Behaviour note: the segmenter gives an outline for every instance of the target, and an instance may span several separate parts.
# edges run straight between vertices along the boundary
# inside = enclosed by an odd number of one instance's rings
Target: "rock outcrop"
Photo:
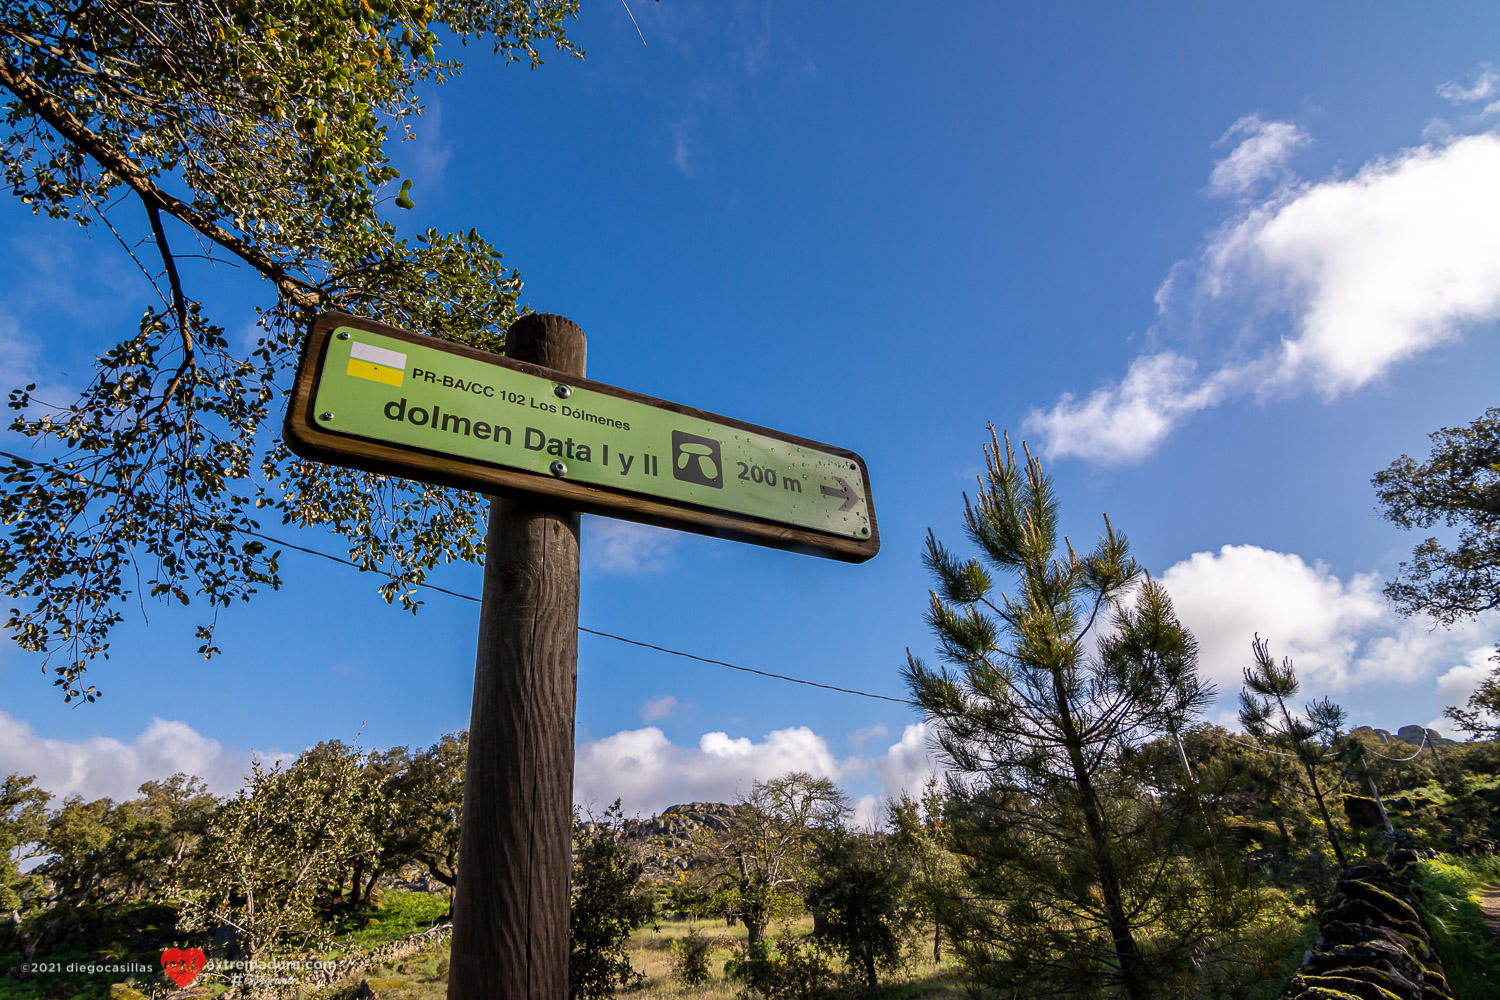
[[[1442,736],[1434,730],[1417,725],[1402,726],[1394,735],[1388,730],[1365,726],[1355,727],[1350,734],[1372,736],[1382,743],[1401,742],[1414,747],[1422,745],[1425,733],[1426,740],[1429,745],[1440,747],[1460,745],[1458,741]]]
[[[670,806],[660,814],[637,824],[632,831],[649,876],[656,880],[670,879],[690,868],[694,840],[701,831],[727,831],[742,807],[724,803],[693,802]]]

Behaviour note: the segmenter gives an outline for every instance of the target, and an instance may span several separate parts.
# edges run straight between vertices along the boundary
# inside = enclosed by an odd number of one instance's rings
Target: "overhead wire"
[[[788,675],[748,667],[598,630],[579,625],[578,631],[603,638],[733,670],[797,684],[878,700],[916,707],[910,700],[817,682]],[[365,572],[381,572],[368,569],[347,558],[295,543],[261,532],[227,523],[220,522],[218,526],[227,528],[233,532],[273,543],[287,549],[318,557]],[[476,603],[482,603],[482,598],[419,580],[414,586]],[[29,464],[57,467],[51,463],[25,458],[0,449],[0,456]],[[202,522],[207,519],[189,512],[188,516]]]
[[[587,634],[741,672],[811,687],[914,707],[920,707],[914,701],[814,681],[736,664],[598,630],[579,625],[576,630]],[[350,559],[298,544],[265,533],[229,524],[233,532],[267,541],[291,550],[318,557],[365,572],[373,572]],[[420,580],[415,586],[476,603],[482,603],[482,598]],[[1296,754],[1277,751],[1228,737],[1229,742],[1264,753],[1296,758]],[[25,458],[0,449],[0,456],[28,464],[56,466],[51,463]],[[1415,759],[1426,747],[1425,740],[1410,757],[1395,758],[1370,750],[1375,755],[1392,762],[1403,762]]]

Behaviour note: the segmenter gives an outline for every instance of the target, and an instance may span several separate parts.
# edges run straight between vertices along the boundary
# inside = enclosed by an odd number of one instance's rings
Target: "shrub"
[[[709,957],[714,947],[714,940],[706,936],[697,928],[692,928],[685,937],[672,942],[671,949],[671,965],[674,975],[687,986],[694,987],[701,985],[710,979]]]
[[[742,1000],[812,1000],[829,995],[838,984],[838,978],[830,966],[827,953],[815,944],[786,930],[778,938],[773,951],[764,941],[749,946],[725,964],[726,978],[743,983],[737,995]]]
[[[631,932],[652,922],[655,903],[642,888],[643,865],[634,855],[628,843],[629,824],[624,820],[618,798],[599,822],[577,828],[571,884],[569,982],[570,1000],[592,1000],[613,996],[616,987],[638,987],[646,976],[632,969],[627,946]]]

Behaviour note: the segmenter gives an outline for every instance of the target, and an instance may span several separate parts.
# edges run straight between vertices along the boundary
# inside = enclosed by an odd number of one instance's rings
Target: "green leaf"
[[[400,208],[409,210],[414,208],[414,203],[408,193],[412,185],[412,179],[406,179],[403,183],[396,197],[395,202],[396,206]]]

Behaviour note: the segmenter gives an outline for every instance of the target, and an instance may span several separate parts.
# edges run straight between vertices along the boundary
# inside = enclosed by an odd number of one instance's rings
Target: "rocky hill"
[[[640,822],[633,831],[646,867],[648,878],[665,881],[688,869],[694,839],[700,830],[717,831],[727,830],[738,811],[744,807],[718,802],[694,802],[670,806],[658,815]]]
[[[1434,730],[1417,725],[1407,725],[1400,728],[1394,735],[1387,730],[1365,726],[1356,727],[1352,732],[1353,735],[1372,735],[1383,743],[1401,742],[1415,747],[1423,744],[1424,734],[1429,745],[1438,746],[1456,746],[1460,742],[1442,736]]]

